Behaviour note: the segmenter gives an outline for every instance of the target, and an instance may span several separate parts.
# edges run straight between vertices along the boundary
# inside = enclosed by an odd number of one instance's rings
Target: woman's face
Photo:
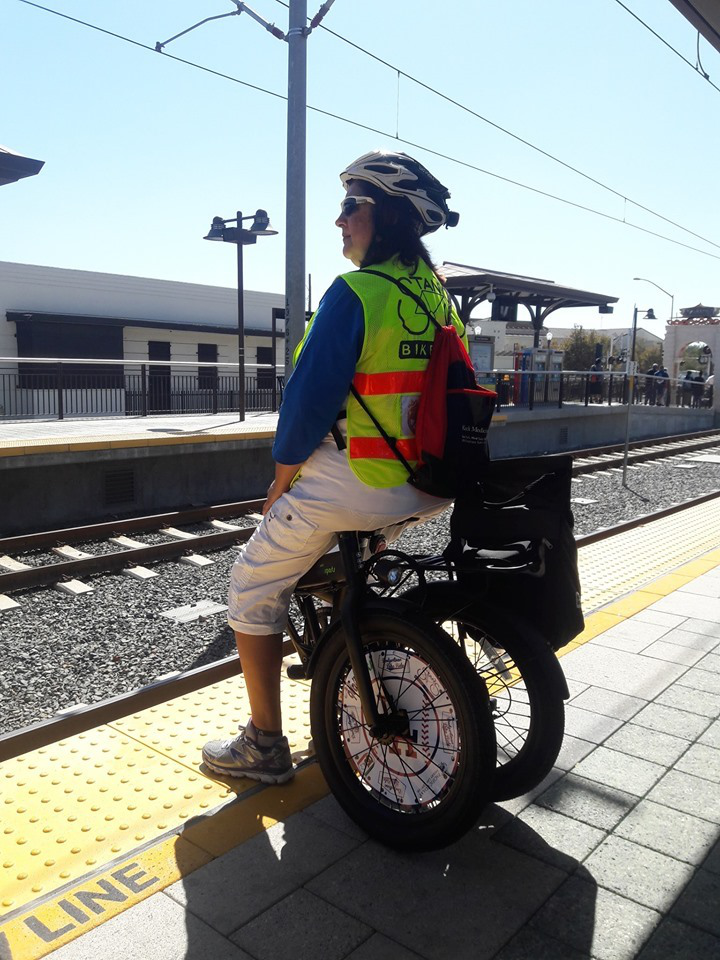
[[[374,224],[373,203],[363,203],[356,206],[355,210],[346,216],[343,212],[334,223],[342,230],[343,248],[343,255],[356,266],[360,266],[370,246],[374,236]],[[366,196],[362,181],[354,181],[347,185],[346,197],[359,197]]]

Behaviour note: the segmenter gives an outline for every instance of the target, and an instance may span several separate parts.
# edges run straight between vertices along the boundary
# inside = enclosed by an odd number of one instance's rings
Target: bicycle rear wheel
[[[495,737],[484,684],[457,646],[440,630],[402,605],[397,614],[386,611],[364,613],[360,623],[362,644],[381,713],[390,709],[406,712],[408,724],[404,736],[376,739],[367,725],[340,624],[326,637],[313,676],[310,703],[312,733],[317,757],[329,787],[348,814],[371,835],[385,844],[404,849],[433,849],[453,842],[473,825],[490,796],[495,762]]]
[[[509,618],[501,611],[468,599],[455,583],[437,582],[428,584],[423,592],[416,591],[414,599],[424,598],[422,607],[425,614],[440,624],[466,654],[488,691],[497,740],[497,766],[491,800],[496,801],[508,800],[526,793],[542,781],[552,768],[561,748],[564,736],[564,700],[567,695],[565,679],[556,655],[544,640],[528,625],[526,629],[519,627],[517,618]]]

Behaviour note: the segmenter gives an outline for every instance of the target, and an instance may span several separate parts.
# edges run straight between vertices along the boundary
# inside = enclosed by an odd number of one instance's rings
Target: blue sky
[[[676,308],[702,302],[720,306],[720,217],[717,171],[720,152],[720,94],[613,0],[512,0],[457,0],[440,5],[430,0],[336,0],[323,24],[359,46],[629,198],[627,202],[424,89],[319,28],[308,39],[308,104],[381,132],[372,132],[312,110],[308,112],[307,269],[311,273],[314,304],[336,274],[347,269],[334,223],[342,193],[338,173],[357,156],[373,148],[404,149],[422,161],[450,188],[461,225],[435,235],[430,245],[435,258],[519,273],[620,297],[614,316],[602,318],[594,310],[557,312],[557,325],[622,326],[631,323],[633,306],[654,308],[659,320],[641,324],[661,335],[671,299],[634,276],[647,277],[674,295]],[[234,286],[234,248],[202,241],[212,218],[266,207],[280,236],[262,239],[245,253],[245,281],[248,288],[281,292],[284,287],[286,101],[199,70],[13,0],[2,0],[0,12],[0,72],[4,88],[0,143],[47,162],[39,176],[0,189],[0,260]],[[287,47],[243,14],[207,24],[166,47],[167,52],[285,96],[287,82]],[[47,6],[152,46],[203,18],[235,9],[228,0],[131,0],[113,4],[88,0],[47,0]],[[668,1],[625,0],[632,10],[694,64],[698,36]],[[481,173],[473,165],[715,254],[707,256]],[[251,0],[253,9],[285,30],[288,10],[277,0]],[[720,55],[701,39],[700,58],[712,81],[720,87]],[[704,237],[703,241],[641,210],[630,201],[642,204]]]

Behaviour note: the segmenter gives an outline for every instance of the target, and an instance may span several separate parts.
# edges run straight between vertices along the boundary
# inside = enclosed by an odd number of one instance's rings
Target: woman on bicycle
[[[337,531],[379,529],[413,517],[428,518],[443,511],[448,503],[408,485],[407,467],[393,453],[366,412],[367,406],[412,467],[417,459],[414,444],[415,411],[436,328],[427,313],[446,323],[449,317],[463,336],[464,332],[421,237],[443,226],[455,226],[459,217],[447,208],[448,190],[419,163],[405,154],[374,152],[360,157],[340,175],[346,192],[336,224],[342,232],[343,255],[359,269],[338,277],[323,297],[296,354],[296,367],[286,386],[273,449],[275,475],[263,507],[263,520],[232,568],[228,620],[234,631],[251,707],[251,718],[233,739],[211,741],[203,748],[203,760],[214,772],[282,784],[294,775],[288,742],[282,731],[280,688],[283,636],[292,591],[300,577],[335,544]]]

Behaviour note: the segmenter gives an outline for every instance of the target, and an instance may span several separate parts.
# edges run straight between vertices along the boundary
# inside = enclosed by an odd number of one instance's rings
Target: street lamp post
[[[245,421],[245,369],[244,346],[244,291],[243,268],[243,245],[255,244],[258,236],[276,235],[277,231],[270,228],[269,219],[266,211],[258,209],[255,214],[244,217],[239,210],[235,218],[227,219],[214,216],[209,232],[203,239],[237,244],[237,301],[238,323],[238,367],[239,389],[239,421]],[[249,229],[244,229],[241,224],[249,219],[253,221]],[[228,227],[233,223],[238,225],[234,227]]]
[[[671,298],[670,319],[672,321],[674,314],[674,296],[663,288],[654,282],[646,278],[634,277],[633,280],[637,281],[641,281],[650,283],[666,295]]]
[[[630,426],[630,412],[635,390],[635,377],[637,376],[635,358],[637,326],[638,313],[644,313],[647,319],[656,320],[652,307],[641,311],[634,305],[632,326],[631,347],[626,363],[626,375],[628,392],[626,414],[626,430],[624,451],[622,485],[626,486],[626,481],[628,461]]]

